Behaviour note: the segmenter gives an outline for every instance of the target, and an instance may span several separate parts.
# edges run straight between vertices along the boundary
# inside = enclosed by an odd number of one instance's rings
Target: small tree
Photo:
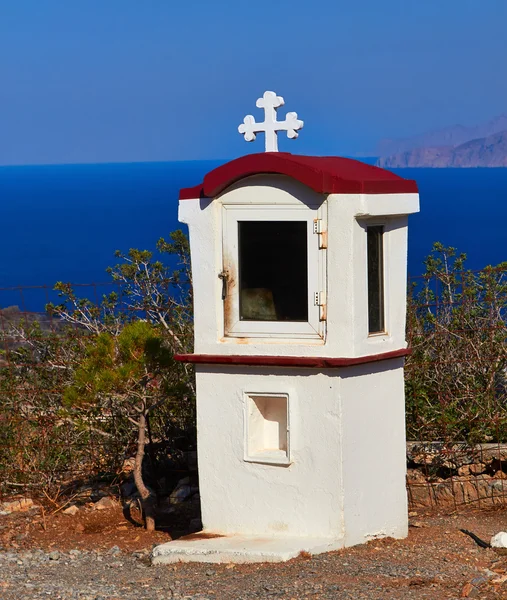
[[[160,260],[154,260],[154,253],[146,250],[130,249],[126,254],[116,250],[115,255],[121,262],[107,269],[117,290],[103,296],[99,303],[79,296],[71,284],[57,281],[55,288],[63,302],[57,305],[49,304],[45,307],[50,313],[79,328],[97,334],[105,331],[118,336],[124,324],[140,318],[161,326],[161,335],[174,353],[192,352],[193,335],[192,282],[188,239],[180,229],[171,233],[169,242],[161,237],[157,243],[157,250],[161,256],[169,255],[169,263],[176,263],[175,269]],[[179,375],[184,379],[190,393],[195,394],[193,371],[188,365],[181,363]]]
[[[86,357],[75,373],[74,383],[65,390],[64,401],[73,412],[79,407],[85,408],[84,415],[89,407],[105,409],[112,404],[120,407],[120,411],[137,427],[137,451],[135,456],[134,479],[141,498],[147,528],[150,532],[155,528],[154,511],[155,498],[143,480],[142,464],[145,452],[147,417],[171,395],[171,387],[165,375],[173,366],[172,351],[165,346],[158,327],[142,320],[126,324],[117,337],[108,332],[102,332],[88,345]]]
[[[161,415],[160,433],[169,421],[178,425],[180,429],[187,429],[195,425],[195,387],[192,367],[172,360],[174,353],[191,352],[193,339],[192,291],[188,240],[180,230],[172,233],[169,242],[161,238],[156,246],[159,252],[170,256],[170,262],[178,262],[175,269],[159,260],[155,260],[152,252],[132,249],[127,253],[115,253],[121,262],[108,270],[118,290],[103,296],[99,304],[78,296],[71,284],[59,282],[55,287],[63,301],[58,305],[47,305],[50,313],[82,330],[88,331],[91,336],[86,358],[76,372],[76,376],[66,395],[67,410],[72,419],[85,427],[91,414],[122,415],[136,427],[138,444],[135,480],[144,505],[148,528],[152,526],[153,499],[142,479],[141,469],[148,419],[155,414]]]

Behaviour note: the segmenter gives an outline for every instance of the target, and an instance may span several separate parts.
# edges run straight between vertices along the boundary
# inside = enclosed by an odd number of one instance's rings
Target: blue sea
[[[52,298],[50,291],[56,280],[79,284],[104,283],[110,281],[105,269],[116,262],[114,252],[131,248],[154,249],[158,237],[167,237],[172,230],[181,227],[177,220],[178,188],[198,184],[205,173],[223,161],[190,161],[182,162],[81,165],[0,167],[0,308],[15,303],[29,310],[41,310],[45,302]],[[409,273],[414,276],[423,273],[423,261],[436,240],[468,254],[468,266],[475,269],[507,260],[507,169],[400,169],[395,172],[406,178],[415,179],[420,187],[421,213],[410,217],[409,236]],[[97,292],[90,287],[90,298]],[[35,286],[47,286],[43,292]]]

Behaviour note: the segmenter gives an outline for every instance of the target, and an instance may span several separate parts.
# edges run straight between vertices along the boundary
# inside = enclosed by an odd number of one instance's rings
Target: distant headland
[[[437,131],[399,140],[382,140],[378,146],[378,158],[377,165],[386,168],[425,167],[441,168],[458,167],[466,168],[475,167],[507,167],[507,113],[485,124],[473,127],[464,127],[459,125]]]

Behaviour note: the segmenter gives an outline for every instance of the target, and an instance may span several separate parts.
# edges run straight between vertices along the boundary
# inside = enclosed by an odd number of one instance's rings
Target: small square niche
[[[245,460],[251,462],[267,463],[285,465],[290,463],[289,442],[289,399],[287,394],[247,393],[246,398],[246,445]]]

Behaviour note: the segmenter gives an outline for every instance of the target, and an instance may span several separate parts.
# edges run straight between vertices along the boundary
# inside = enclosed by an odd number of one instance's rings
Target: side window
[[[368,330],[370,334],[385,333],[385,311],[384,288],[384,226],[367,226],[367,274],[368,296]]]

